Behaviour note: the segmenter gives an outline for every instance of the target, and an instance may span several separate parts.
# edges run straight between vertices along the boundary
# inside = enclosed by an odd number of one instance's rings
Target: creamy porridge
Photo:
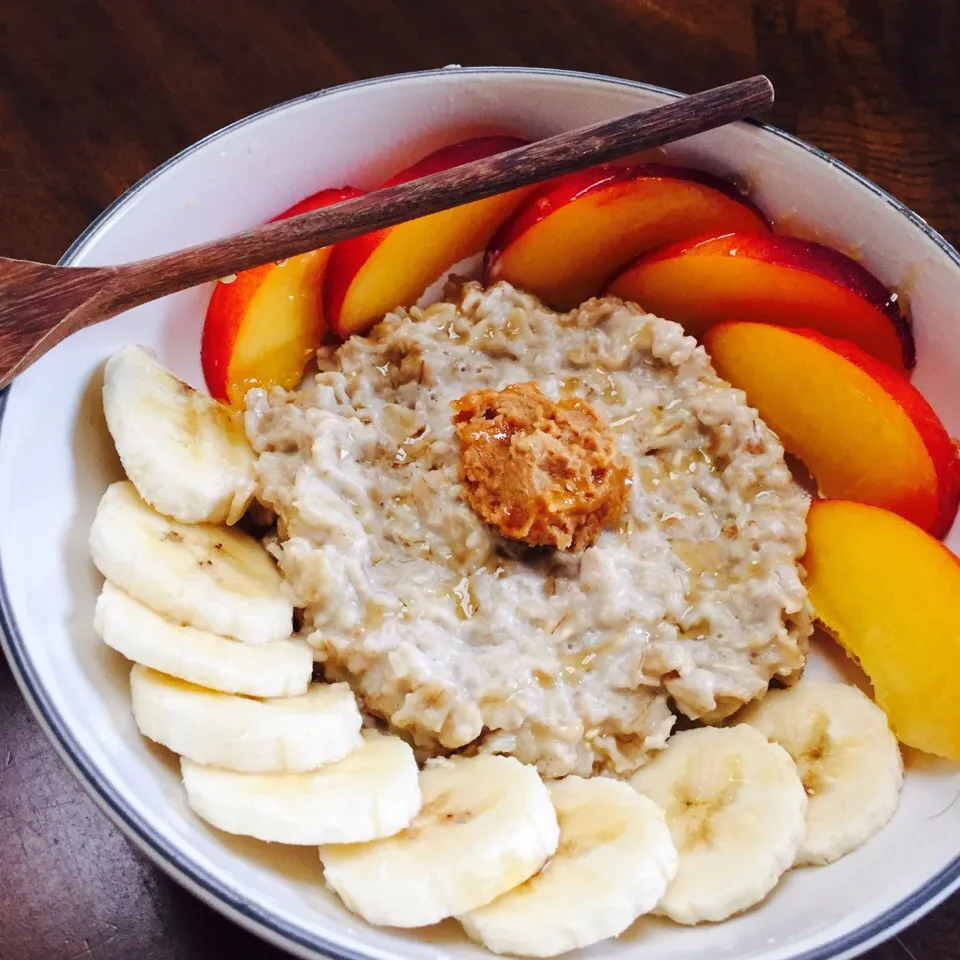
[[[260,499],[280,517],[273,549],[303,617],[302,630],[329,680],[348,680],[369,712],[409,738],[425,757],[457,750],[508,753],[537,766],[544,775],[630,773],[665,744],[678,712],[692,719],[717,721],[764,692],[772,679],[792,680],[803,667],[811,614],[796,564],[804,549],[807,502],[792,482],[780,444],[736,391],[715,376],[705,352],[678,326],[610,299],[590,301],[564,316],[503,283],[486,290],[471,282],[448,303],[390,314],[371,334],[319,352],[319,374],[294,392],[254,390],[248,397],[247,430],[259,458]],[[519,383],[534,383],[550,400],[579,397],[606,420],[629,467],[631,481],[622,513],[581,553],[534,547],[505,538],[476,514],[465,497],[452,403],[472,390],[498,390]]]

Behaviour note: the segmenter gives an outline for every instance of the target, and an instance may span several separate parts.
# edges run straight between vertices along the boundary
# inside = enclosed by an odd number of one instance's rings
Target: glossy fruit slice
[[[870,677],[878,704],[885,712],[900,742],[939,756],[960,760],[960,562],[946,547],[908,521],[880,508],[844,501],[823,500],[813,502],[808,518],[807,552],[803,561],[810,597],[817,616]]]
[[[719,375],[746,393],[749,404],[756,407],[762,419],[778,434],[786,449],[807,464],[823,496],[860,501],[892,510],[938,536],[946,534],[955,519],[960,493],[960,462],[956,448],[934,410],[904,377],[854,344],[810,331],[755,323],[720,323],[706,332],[703,342]]]
[[[771,234],[729,233],[685,241],[666,247],[634,262],[608,283],[605,293],[638,303],[646,310],[682,324],[688,332],[698,337],[714,323],[726,321],[748,321],[814,329],[822,333],[852,341],[877,358],[904,372],[915,364],[915,349],[909,326],[893,294],[862,266],[838,251],[811,241]]]
[[[202,335],[201,360],[208,388],[213,396],[236,407],[242,407],[247,391],[253,387],[270,387],[276,385],[289,389],[298,384],[326,329],[322,308],[321,285],[332,248],[323,248],[281,262],[253,268],[217,283],[208,307]],[[298,203],[274,219],[283,219],[359,196],[362,191],[347,187],[322,191]]]
[[[487,283],[504,280],[535,294],[554,309],[566,310],[599,293],[605,280],[622,265],[657,246],[706,232],[769,231],[763,215],[728,182],[700,171],[654,164],[626,167],[603,165],[556,179],[534,192],[490,242],[484,266]]]
[[[365,331],[396,307],[413,305],[428,287],[453,265],[484,248],[491,235],[530,191],[526,188],[472,203],[358,237],[337,245],[334,249],[326,275],[324,298],[326,314],[333,328],[343,338]],[[524,145],[528,141],[506,136],[490,136],[470,139],[438,150],[386,181],[382,186],[389,187]]]

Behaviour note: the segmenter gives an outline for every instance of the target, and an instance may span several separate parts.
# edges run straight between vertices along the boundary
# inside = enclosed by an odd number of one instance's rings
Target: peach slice
[[[236,407],[243,407],[246,392],[253,387],[281,386],[288,389],[298,384],[307,365],[322,340],[326,327],[323,317],[321,285],[332,247],[306,253],[277,264],[269,264],[250,269],[217,284],[208,306],[202,334],[201,359],[207,386],[213,396]],[[283,219],[359,196],[362,191],[347,187],[325,190],[306,198],[273,219]]]
[[[769,324],[732,322],[717,324],[705,333],[704,344],[719,375],[746,393],[749,404],[756,407],[762,419],[777,433],[787,450],[805,461],[823,496],[858,501],[889,509],[938,536],[947,533],[956,515],[960,488],[957,450],[934,410],[904,377],[854,344],[808,330],[783,328]]]
[[[622,265],[657,246],[706,232],[770,230],[764,216],[728,182],[702,172],[655,163],[628,167],[603,165],[559,178],[538,189],[492,239],[485,259],[485,278],[489,284],[503,279],[540,297],[550,308],[568,310],[600,291],[605,280]]]
[[[335,331],[343,338],[366,331],[388,312],[399,306],[409,307],[417,301],[426,289],[454,264],[483,249],[492,234],[513,211],[531,188],[526,188],[465,205],[345,241],[334,248],[326,275],[324,297],[326,315]],[[439,149],[386,181],[382,187],[392,186],[525,145],[529,141],[507,136],[476,137]]]
[[[895,734],[901,742],[940,757],[960,760],[960,561],[946,547],[914,525],[892,513],[876,507],[839,500],[814,501],[808,517],[807,551],[803,560],[811,602],[819,619],[870,678],[878,705],[885,711]]]
[[[641,304],[644,309],[682,324],[689,333],[699,337],[711,324],[727,320],[772,323],[783,326],[811,328],[828,335],[848,339],[900,371],[914,367],[914,344],[908,323],[900,311],[896,297],[869,272],[847,256],[821,244],[787,236],[731,233],[681,242],[659,250],[634,262],[608,283],[605,293]]]

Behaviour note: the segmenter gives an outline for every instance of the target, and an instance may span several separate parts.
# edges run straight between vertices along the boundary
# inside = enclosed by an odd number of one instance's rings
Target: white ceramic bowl
[[[270,847],[216,833],[188,812],[172,758],[138,737],[129,709],[128,664],[99,643],[90,624],[100,580],[88,560],[87,535],[99,497],[120,469],[103,423],[99,392],[102,363],[114,350],[131,341],[150,344],[179,375],[201,385],[198,342],[209,285],[151,303],[65,341],[0,396],[0,610],[7,654],[27,699],[68,765],[114,822],[168,873],[227,915],[301,956],[417,960],[489,956],[460,937],[455,923],[419,934],[373,929],[350,915],[324,890],[315,850]],[[625,81],[562,72],[507,69],[449,69],[362,82],[311,95],[242,120],[184,151],[133,187],[100,217],[71,248],[62,262],[78,265],[110,264],[161,253],[255,225],[319,188],[350,182],[367,188],[435,146],[494,124],[538,137],[660,103],[673,93]],[[831,867],[793,871],[763,906],[725,924],[687,929],[644,920],[624,936],[586,951],[592,957],[655,960],[822,960],[855,956],[919,917],[960,885],[960,767],[911,755],[901,808],[892,824],[863,849]],[[912,304],[919,357],[915,380],[954,433],[960,435],[960,257],[915,215],[844,166],[777,130],[743,123],[671,147],[668,157],[722,174],[745,176],[760,206],[790,231],[815,236],[858,255],[885,283],[900,287]],[[813,671],[835,670],[824,655],[817,655]],[[948,542],[957,553],[960,529]]]

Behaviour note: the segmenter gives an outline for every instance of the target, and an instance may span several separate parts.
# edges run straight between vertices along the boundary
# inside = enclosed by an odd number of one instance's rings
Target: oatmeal
[[[480,516],[507,537],[535,546],[552,546],[579,551],[596,541],[601,529],[621,514],[630,484],[629,466],[618,450],[613,432],[587,403],[575,397],[565,397],[555,404],[534,383],[511,385],[500,391],[474,390],[454,402],[454,424],[460,444],[461,475],[467,500]]]
[[[738,392],[716,376],[704,351],[676,325],[610,299],[591,300],[569,314],[557,315],[508,285],[465,285],[455,302],[390,314],[369,336],[320,350],[319,373],[296,392],[254,390],[248,397],[247,430],[259,457],[260,499],[279,515],[274,551],[303,616],[303,632],[329,680],[348,680],[370,714],[384,719],[428,757],[459,750],[505,752],[538,766],[544,775],[630,773],[663,746],[675,720],[672,708],[693,719],[719,720],[764,692],[773,678],[792,679],[803,666],[811,616],[796,562],[803,551],[807,502],[792,482],[780,444]],[[580,553],[533,546],[504,537],[474,510],[461,477],[461,448],[450,405],[472,390],[497,391],[530,382],[553,402],[577,398],[603,418],[632,477],[619,518]]]

